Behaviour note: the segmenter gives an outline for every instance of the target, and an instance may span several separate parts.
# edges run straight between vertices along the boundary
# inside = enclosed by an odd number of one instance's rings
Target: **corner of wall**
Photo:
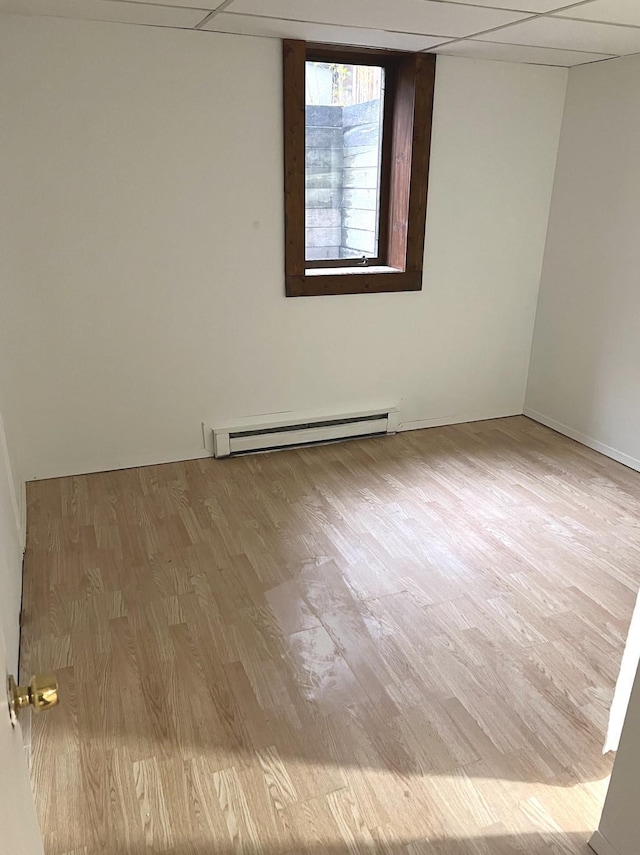
[[[554,171],[547,216],[544,245],[541,260],[536,301],[536,307],[529,345],[529,356],[526,371],[526,379],[522,404],[523,414],[527,405],[531,367],[538,317],[538,312],[544,269],[544,265],[549,234],[551,210],[552,210],[557,176],[559,152],[564,128],[567,102],[567,94],[569,82],[569,73],[572,69],[564,69],[564,83],[562,99],[562,111],[559,124],[554,164]]]

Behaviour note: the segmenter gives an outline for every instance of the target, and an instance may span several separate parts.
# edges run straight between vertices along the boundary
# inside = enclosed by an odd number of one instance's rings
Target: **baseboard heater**
[[[396,408],[390,407],[329,416],[323,415],[279,414],[272,417],[256,417],[213,429],[213,455],[218,458],[262,451],[269,451],[298,446],[305,446],[356,438],[379,436],[396,432],[398,425],[398,412]]]

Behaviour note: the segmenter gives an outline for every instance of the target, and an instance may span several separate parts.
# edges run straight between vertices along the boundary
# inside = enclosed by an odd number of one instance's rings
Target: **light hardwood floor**
[[[149,851],[181,855],[372,855],[494,855],[508,853],[587,853],[586,840],[598,821],[612,760],[601,755],[607,711],[640,578],[640,475],[521,417],[222,461],[202,460],[29,484],[23,659],[23,673],[56,668],[61,684],[62,706],[32,721],[32,773],[47,855],[140,855]]]

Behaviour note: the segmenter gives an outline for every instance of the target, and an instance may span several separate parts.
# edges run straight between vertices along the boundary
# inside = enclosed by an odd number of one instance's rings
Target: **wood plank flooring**
[[[521,417],[222,461],[202,460],[29,484],[22,674],[55,668],[61,683],[62,707],[32,720],[32,773],[47,855],[141,855],[147,851],[183,855],[501,855],[505,853],[587,853],[586,840],[598,821],[612,760],[601,755],[607,712],[640,579],[640,475]]]

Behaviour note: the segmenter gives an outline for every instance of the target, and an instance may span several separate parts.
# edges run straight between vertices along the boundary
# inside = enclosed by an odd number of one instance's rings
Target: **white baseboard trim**
[[[473,422],[495,420],[503,418],[507,418],[523,414],[520,410],[514,412],[502,413],[490,415],[478,416],[447,416],[418,420],[401,422],[396,430],[401,431],[417,430],[445,426],[470,423]]]
[[[106,465],[95,464],[84,468],[69,467],[62,471],[56,470],[39,472],[28,477],[26,481],[36,481],[64,477],[75,476],[142,467],[180,462],[211,457],[210,451],[204,449],[194,452],[179,452],[173,455],[151,455],[144,454],[120,458]]]
[[[103,472],[165,464],[190,460],[208,458],[213,456],[213,448],[202,448],[197,451],[178,451],[170,455],[154,454],[126,455],[103,463],[97,462],[83,466],[51,467],[46,466],[38,471],[30,471],[26,481],[36,481]],[[449,416],[405,422],[397,425],[397,431],[404,431],[504,418],[515,415],[522,415],[519,411],[493,415],[477,416]],[[204,442],[212,430],[203,422],[203,430]]]
[[[640,460],[631,456],[582,433],[535,410],[525,407],[523,411],[524,415],[580,443],[637,471],[640,471]]]
[[[598,855],[621,855],[617,851],[601,833],[598,829],[593,834],[588,843],[591,849]]]
[[[397,432],[425,429],[444,426],[496,420],[518,416],[523,414],[534,420],[616,460],[640,472],[640,461],[594,440],[530,408],[482,415],[452,415],[400,422],[397,428]],[[32,481],[149,466],[212,457],[212,450],[204,448],[197,451],[188,451],[167,455],[144,454],[138,455],[127,455],[103,465],[95,464],[81,468],[72,467],[60,469],[46,469],[29,475],[27,480]]]

